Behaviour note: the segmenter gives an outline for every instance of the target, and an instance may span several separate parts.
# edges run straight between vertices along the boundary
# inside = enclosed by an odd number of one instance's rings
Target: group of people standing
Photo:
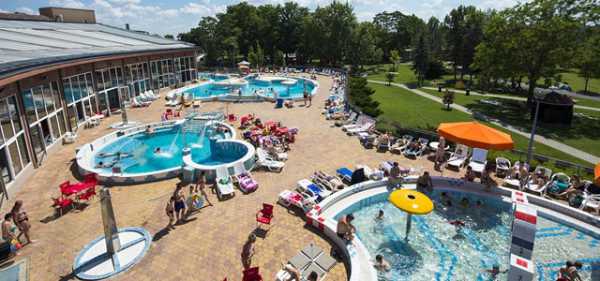
[[[175,225],[182,223],[189,214],[202,207],[205,201],[210,207],[212,205],[205,190],[206,185],[204,173],[201,173],[198,178],[195,184],[189,184],[189,197],[185,196],[183,189],[185,185],[181,182],[177,184],[176,189],[170,197],[165,208],[165,212],[169,219],[168,229],[175,229]]]
[[[23,200],[17,200],[14,204],[10,212],[5,214],[4,219],[2,223],[2,238],[5,242],[9,242],[11,245],[11,252],[15,253],[19,249],[24,245],[30,244],[36,241],[31,239],[30,234],[31,225],[27,213],[23,207]],[[26,244],[21,244],[21,236],[25,236]],[[17,229],[19,232],[17,235]]]

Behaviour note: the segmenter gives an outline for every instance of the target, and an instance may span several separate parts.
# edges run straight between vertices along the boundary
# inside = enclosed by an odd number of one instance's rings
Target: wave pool
[[[214,97],[221,96],[235,92],[239,89],[242,96],[249,96],[258,95],[269,98],[276,97],[286,99],[301,99],[305,90],[311,95],[315,94],[317,86],[316,82],[302,78],[297,78],[273,76],[248,76],[242,79],[234,78],[229,78],[223,74],[208,74],[202,77],[210,78],[210,81],[187,89],[183,92],[192,94],[195,99],[204,99]]]

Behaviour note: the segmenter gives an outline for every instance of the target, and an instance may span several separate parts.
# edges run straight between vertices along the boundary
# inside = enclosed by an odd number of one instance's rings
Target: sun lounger
[[[585,194],[581,206],[579,208],[583,210],[587,208],[595,210],[597,214],[600,214],[600,195],[594,194]]]
[[[308,194],[312,194],[318,197],[319,197],[319,201],[329,196],[332,192],[328,190],[320,188],[319,186],[307,179],[302,179],[297,182],[297,188],[303,192],[307,192]]]
[[[533,180],[533,176],[528,178],[527,182],[524,186],[525,190],[528,191],[542,195],[543,195],[548,184],[540,185],[534,182]],[[540,175],[544,175],[547,179],[548,177],[549,179],[552,174],[551,170],[542,166],[537,166],[535,170],[534,169],[534,174]]]
[[[409,135],[405,135],[400,139],[396,140],[396,142],[389,147],[390,152],[395,153],[401,154],[406,148],[411,141],[412,141],[413,137]]]
[[[426,151],[429,140],[425,138],[419,138],[418,141],[420,145],[418,149],[416,149],[406,148],[404,151],[404,155],[407,157],[420,157]]]
[[[341,179],[336,176],[332,176],[325,173],[321,171],[317,171],[313,174],[312,178],[314,182],[323,187],[332,191],[335,191],[339,189],[343,189],[345,186]]]
[[[384,176],[384,172],[378,169],[372,169],[367,165],[359,164],[358,166],[357,164],[357,169],[363,169],[364,171],[364,175],[368,178],[372,180],[381,180]]]
[[[570,177],[563,173],[555,173],[547,184],[547,186],[545,189],[545,194],[552,196],[552,197],[566,199],[567,193],[571,183]]]
[[[217,185],[217,197],[221,200],[225,198],[226,197],[233,197],[235,193],[232,180],[230,176],[229,175],[228,176],[226,171],[220,171],[220,169],[217,169],[217,176],[215,180]]]
[[[474,172],[478,173],[482,173],[487,163],[487,157],[488,151],[484,149],[476,148],[474,148],[468,166],[471,167]]]
[[[455,149],[455,152],[452,153],[446,165],[448,166],[455,167],[458,169],[462,168],[466,162],[468,158],[469,150],[467,146],[460,144],[458,144]]]
[[[351,182],[352,178],[352,174],[353,172],[349,169],[345,167],[343,167],[336,170],[337,175],[344,181],[349,182],[347,183]]]
[[[360,132],[365,132],[370,130],[374,125],[374,123],[366,123],[361,126],[354,128],[353,128],[346,130],[346,132],[349,136],[350,135],[356,134]]]
[[[256,151],[257,159],[256,163],[258,166],[267,168],[270,171],[274,171],[281,172],[285,165],[285,163],[280,161],[278,161],[269,157],[266,151],[260,148],[257,148]]]
[[[511,162],[507,158],[501,157],[497,157],[496,160],[496,175],[499,176],[507,176],[510,170],[511,166]]]
[[[283,190],[279,195],[279,203],[286,207],[293,206],[297,207],[301,209],[305,212],[310,210],[316,203],[297,192],[288,190]]]

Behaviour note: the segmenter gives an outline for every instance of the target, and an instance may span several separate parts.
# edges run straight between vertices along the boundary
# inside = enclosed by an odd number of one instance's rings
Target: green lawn
[[[473,111],[482,113],[493,118],[500,120],[525,131],[530,131],[531,127],[530,114],[525,102],[519,101],[495,98],[490,98],[479,96],[467,96],[463,94],[455,94],[455,103],[466,107]],[[594,155],[600,156],[600,121],[594,119],[576,115],[573,119],[571,127],[546,124],[539,124],[537,132],[541,135],[564,143]],[[576,111],[592,117],[600,115],[600,112],[575,109]],[[497,106],[478,102],[483,99],[501,102],[502,106]],[[444,94],[434,90],[424,89],[421,90],[440,97]]]
[[[395,83],[410,84],[414,84],[418,81],[410,65],[406,64],[397,64],[396,69],[397,74],[395,74],[394,81]],[[374,80],[387,81],[386,74],[388,73],[388,69],[390,65],[385,65],[380,68],[384,70],[375,74],[369,74],[367,79]]]
[[[471,116],[465,113],[455,110],[447,111],[443,109],[442,105],[438,103],[417,95],[409,91],[396,87],[390,87],[372,83],[368,85],[377,91],[372,97],[380,103],[380,108],[384,113],[378,117],[379,124],[378,129],[394,131],[394,125],[399,125],[405,128],[416,128],[430,131],[434,131],[441,122],[467,121],[472,120]],[[541,154],[571,162],[590,166],[590,164],[584,161],[547,146],[540,143],[535,143],[535,153]],[[528,139],[497,127],[496,128],[512,135],[516,149],[526,151],[528,142]],[[510,152],[493,152],[490,156],[500,155],[504,155],[511,159],[519,159],[519,156]]]
[[[574,72],[563,72],[559,74],[562,75],[562,81],[570,85],[573,91],[578,92],[583,92],[585,85],[585,79]],[[592,92],[600,95],[600,79],[590,79],[588,86],[588,92]]]

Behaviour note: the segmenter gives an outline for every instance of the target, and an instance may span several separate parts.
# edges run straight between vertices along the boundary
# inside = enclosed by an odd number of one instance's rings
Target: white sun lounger
[[[257,158],[256,164],[262,167],[266,168],[270,171],[275,171],[280,172],[284,168],[285,164],[284,162],[278,161],[269,157],[265,150],[261,148],[257,148],[256,151]]]
[[[450,166],[455,167],[458,169],[462,168],[468,158],[468,155],[469,151],[468,147],[462,144],[458,144],[456,147],[455,152],[452,153],[448,161],[447,162],[447,166]]]
[[[306,192],[307,194],[320,197],[324,199],[325,198],[332,194],[332,192],[328,190],[322,188],[318,186],[318,185],[307,179],[302,179],[297,182],[298,189],[303,192]]]
[[[216,171],[216,175],[217,175],[215,180],[217,185],[217,195],[220,200],[221,200],[226,197],[230,197],[234,196],[235,193],[233,183],[231,177],[227,172],[227,168],[223,167],[219,167]]]
[[[482,173],[487,163],[487,156],[488,152],[487,150],[478,148],[474,148],[473,151],[471,158],[469,162],[468,166],[471,167],[474,172],[478,173]]]
[[[374,123],[366,123],[359,127],[346,130],[347,135],[351,135],[362,132],[365,132],[372,128],[374,125]]]

